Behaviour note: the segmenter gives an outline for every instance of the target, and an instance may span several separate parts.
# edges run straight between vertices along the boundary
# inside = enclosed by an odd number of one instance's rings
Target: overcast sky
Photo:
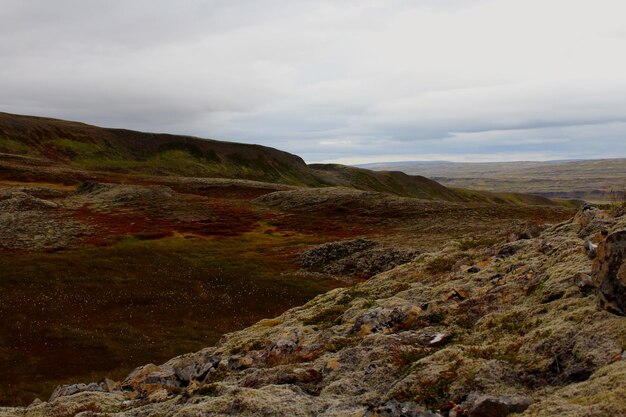
[[[0,111],[57,117],[104,126],[193,135],[232,141],[263,144],[296,153],[308,162],[331,161],[354,163],[407,160],[487,161],[614,157],[626,157],[626,1],[622,0],[257,0],[54,0],[0,0]]]

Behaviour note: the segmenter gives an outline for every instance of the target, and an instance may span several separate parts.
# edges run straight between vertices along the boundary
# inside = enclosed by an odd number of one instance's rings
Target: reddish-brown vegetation
[[[26,136],[30,152],[19,155],[0,154],[0,199],[28,198],[42,206],[0,213],[0,368],[9,385],[0,386],[0,404],[26,404],[36,397],[45,398],[57,383],[80,380],[97,380],[105,376],[119,378],[136,366],[150,362],[159,363],[175,355],[213,344],[222,334],[278,314],[344,283],[325,276],[302,273],[295,259],[304,250],[320,243],[364,236],[383,244],[422,252],[436,250],[452,239],[506,240],[506,231],[528,223],[554,222],[571,216],[567,208],[419,200],[372,193],[365,196],[338,191],[327,189],[330,203],[316,203],[309,190],[284,183],[324,183],[298,158],[275,150],[261,149],[265,164],[253,164],[260,148],[219,143],[217,156],[230,163],[220,175],[247,178],[263,171],[262,179],[282,174],[280,184],[224,179],[178,177],[172,174],[179,166],[167,159],[169,171],[160,166],[147,164],[148,151],[161,152],[172,136],[110,130],[51,120],[8,122],[9,116],[0,116],[0,134],[12,141]],[[290,190],[300,190],[295,204],[282,206],[280,192],[275,206],[263,201],[263,195]],[[104,157],[93,147],[104,148],[108,139],[118,150]],[[185,138],[182,142],[193,157],[199,139]],[[365,185],[370,184],[362,171],[342,171],[344,175],[356,173]],[[121,159],[111,160],[121,148],[130,153]],[[417,185],[409,178],[401,177],[403,188]],[[209,147],[199,149],[212,165]],[[128,160],[140,165],[121,169]],[[423,181],[435,191],[445,189]],[[456,196],[447,192],[443,193],[455,201]]]

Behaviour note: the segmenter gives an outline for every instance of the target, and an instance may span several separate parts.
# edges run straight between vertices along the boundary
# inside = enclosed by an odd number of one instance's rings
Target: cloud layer
[[[309,162],[334,160],[350,163],[416,159],[493,160],[626,157],[626,22],[626,4],[621,0],[494,0],[375,0],[317,1],[135,0],[56,0],[4,0],[0,16],[0,111],[74,119],[100,125],[185,134],[273,146],[299,154]]]

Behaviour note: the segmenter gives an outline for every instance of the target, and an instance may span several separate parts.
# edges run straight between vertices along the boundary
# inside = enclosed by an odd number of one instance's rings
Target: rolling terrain
[[[171,176],[246,179],[299,186],[341,186],[402,196],[460,202],[473,201],[520,204],[557,205],[547,198],[510,193],[488,193],[449,189],[434,181],[418,175],[409,175],[396,171],[380,172],[334,164],[307,164],[298,156],[267,147],[173,135],[147,133],[118,129],[101,128],[80,123],[53,119],[0,113],[0,167],[6,179],[25,181],[45,180],[53,177],[65,184],[73,184],[86,179],[114,179],[116,174],[131,175],[141,182],[143,177],[156,177]]]
[[[3,248],[3,314],[2,345],[4,380],[18,383],[5,389],[5,405],[29,400],[25,392],[47,398],[46,388],[63,381],[46,402],[35,401],[27,407],[0,408],[2,417],[136,416],[157,415],[172,417],[208,415],[365,417],[406,415],[415,417],[502,416],[521,411],[526,416],[603,416],[624,414],[626,326],[623,316],[597,308],[595,283],[605,269],[583,252],[584,239],[596,239],[602,229],[617,235],[626,225],[623,209],[610,213],[587,207],[573,217],[565,208],[427,201],[343,188],[282,188],[252,198],[253,190],[272,188],[271,184],[246,183],[251,193],[229,192],[227,199],[214,192],[231,181],[181,180],[191,189],[203,188],[202,204],[185,213],[197,215],[205,209],[241,204],[265,218],[248,229],[226,230],[180,223],[171,237],[152,233],[147,223],[131,231],[114,230],[115,222],[82,223],[100,229],[104,242],[89,243],[89,232],[59,247],[54,243],[41,250]],[[12,197],[2,200],[14,216],[34,216],[54,206],[65,220],[82,208],[91,216],[110,215],[133,227],[141,217],[154,214],[161,228],[169,215],[183,213],[169,208],[166,216],[157,217],[150,204],[173,196],[187,205],[200,194],[175,194],[158,186],[88,183],[51,198],[51,187],[7,188]],[[279,311],[308,297],[303,288],[339,272],[354,279],[329,282],[327,288],[338,287],[280,315]],[[11,240],[16,248],[30,239],[22,234]],[[225,335],[212,347],[216,333],[242,329]],[[169,358],[176,351],[185,355]]]
[[[397,170],[413,175],[422,175],[435,180],[448,187],[497,192],[512,192],[533,194],[550,198],[575,199],[602,202],[612,201],[616,198],[623,199],[623,195],[626,190],[626,159],[604,159],[600,160],[587,160],[531,162],[485,163],[419,162],[379,163],[362,165],[366,168],[376,170]]]
[[[0,386],[0,406],[29,405],[36,397],[46,401],[57,385],[64,384],[47,403],[0,410],[1,416],[65,416],[103,412],[121,415],[197,415],[240,411],[245,415],[361,415],[387,403],[443,411],[449,401],[470,401],[472,385],[494,395],[519,394],[535,402],[579,377],[559,377],[542,342],[553,336],[556,344],[572,330],[561,323],[567,309],[576,325],[592,307],[594,297],[567,289],[571,273],[589,269],[574,222],[565,231],[548,225],[570,220],[576,210],[539,196],[451,189],[423,177],[333,165],[307,165],[296,156],[268,148],[183,137],[104,129],[68,122],[2,114],[0,121],[0,278],[0,363],[5,383]],[[595,353],[585,373],[602,369],[622,341],[623,322],[597,312],[601,332],[614,332],[606,354]],[[134,368],[195,351],[199,352],[173,360],[181,374],[174,377],[169,366],[148,365],[126,377]],[[506,375],[516,375],[528,367],[528,382],[506,391]],[[490,374],[492,367],[505,376],[489,385],[476,385]],[[577,361],[563,350],[556,366],[565,367]],[[81,381],[100,381],[94,385],[71,385]],[[622,223],[607,216],[607,227]],[[523,351],[520,337],[532,346]],[[542,308],[547,319],[535,320]],[[621,370],[610,368],[608,378]]]

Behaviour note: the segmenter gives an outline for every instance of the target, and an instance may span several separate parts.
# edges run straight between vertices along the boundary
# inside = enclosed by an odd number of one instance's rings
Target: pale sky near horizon
[[[308,162],[360,163],[408,160],[496,161],[626,157],[626,3],[622,0],[347,0],[342,1],[308,0],[178,0],[0,0],[0,111],[71,119],[102,126],[193,135],[208,138],[267,145],[298,154]]]

